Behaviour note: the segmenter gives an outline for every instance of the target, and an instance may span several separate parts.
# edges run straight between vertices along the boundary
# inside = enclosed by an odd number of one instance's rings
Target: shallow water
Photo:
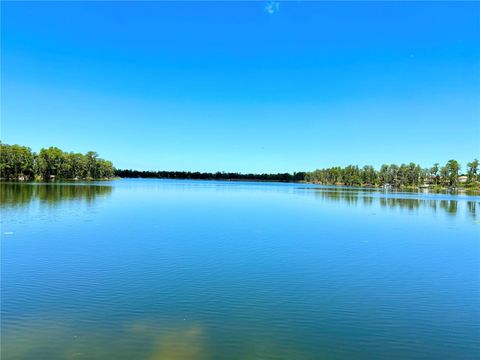
[[[1,359],[12,359],[410,359],[480,359],[480,216],[480,198],[471,196],[404,193],[286,184],[201,181],[119,180],[94,184],[1,184]]]

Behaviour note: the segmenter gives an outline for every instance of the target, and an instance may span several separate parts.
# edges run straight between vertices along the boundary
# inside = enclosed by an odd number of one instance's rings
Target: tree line
[[[85,154],[70,152],[65,152],[56,147],[42,148],[38,154],[34,152],[29,148],[25,146],[15,145],[11,145],[0,143],[0,178],[11,180],[35,180],[84,179],[82,180],[113,178],[115,171],[112,162],[99,158],[96,152],[90,151]]]
[[[329,185],[366,186],[418,187],[425,184],[444,187],[455,187],[460,183],[476,187],[480,186],[480,175],[478,171],[479,162],[476,158],[466,166],[466,175],[460,176],[461,166],[457,160],[449,160],[443,167],[437,163],[429,168],[423,168],[415,163],[382,165],[378,171],[372,165],[367,165],[361,168],[355,165],[351,165],[344,167],[333,167],[306,172],[267,174],[244,174],[232,172],[218,172],[160,171],[144,171],[115,169],[112,162],[99,158],[96,152],[90,151],[85,154],[69,152],[65,152],[56,147],[42,148],[38,154],[25,146],[0,144],[0,178],[12,180],[107,179],[115,176],[127,178],[151,178],[174,179],[271,181],[290,182],[297,182],[301,181]]]
[[[394,187],[414,187],[426,184],[447,187],[456,187],[459,183],[464,183],[467,185],[477,185],[480,180],[478,171],[479,161],[475,159],[467,164],[466,178],[460,178],[461,167],[458,161],[454,160],[449,160],[443,167],[437,163],[429,168],[423,168],[419,165],[412,162],[408,164],[403,164],[399,166],[395,164],[385,164],[381,166],[380,170],[376,170],[373,166],[367,165],[361,168],[355,165],[351,165],[344,167],[334,167],[323,169],[319,169],[305,174],[305,181],[308,182],[329,185],[362,186],[384,186],[386,185]]]
[[[149,171],[123,170],[117,169],[114,174],[119,177],[132,178],[150,178],[173,179],[211,180],[236,180],[259,181],[268,181],[291,182],[303,181],[305,176],[305,172],[297,172],[293,174],[288,173],[268,174],[245,174],[229,172],[217,172],[213,173],[203,172],[168,171]]]

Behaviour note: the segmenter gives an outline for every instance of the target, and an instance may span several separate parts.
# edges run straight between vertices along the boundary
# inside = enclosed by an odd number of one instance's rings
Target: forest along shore
[[[29,147],[18,145],[9,145],[0,143],[0,179],[5,180],[23,181],[92,180],[111,179],[115,177],[126,178],[190,179],[195,180],[227,180],[250,181],[297,182],[329,185],[376,187],[407,189],[429,188],[440,190],[463,188],[473,191],[480,191],[479,161],[475,159],[467,164],[463,173],[461,163],[455,160],[449,160],[443,167],[437,163],[426,169],[415,163],[382,165],[379,170],[370,165],[362,167],[351,165],[344,167],[334,167],[319,169],[309,172],[302,172],[270,174],[266,173],[258,174],[250,173],[246,174],[231,172],[218,172],[162,171],[143,171],[128,169],[116,169],[111,161],[100,158],[96,152],[90,151],[85,154],[63,151],[56,147],[42,148],[38,154],[32,151]]]
[[[56,147],[42,148],[38,154],[32,151],[29,147],[17,145],[9,145],[1,143],[0,146],[0,178],[7,180],[40,181],[63,180],[89,180],[108,179],[114,177],[115,173],[115,169],[112,162],[99,158],[96,152],[90,151],[85,154],[71,152],[67,153]]]

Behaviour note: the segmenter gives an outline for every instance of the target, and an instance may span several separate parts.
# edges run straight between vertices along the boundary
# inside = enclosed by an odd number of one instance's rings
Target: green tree
[[[85,156],[86,156],[86,161],[87,177],[92,178],[98,178],[98,166],[97,161],[98,155],[97,153],[93,151],[89,151]]]
[[[64,165],[65,161],[65,156],[62,150],[55,147],[51,147],[47,149],[42,148],[39,153],[37,159],[36,164],[36,168],[39,176],[46,180],[62,178],[65,173]]]
[[[446,165],[447,171],[448,186],[454,187],[457,185],[459,172],[460,170],[460,164],[455,160],[449,160]]]
[[[397,187],[400,185],[399,178],[399,166],[398,166],[395,164],[391,164],[389,167],[389,177],[391,180],[391,182],[392,186]]]
[[[0,146],[0,177],[2,178],[15,180],[22,179],[28,180],[33,178],[34,172],[34,155],[29,147],[17,145],[9,145],[1,143]]]
[[[439,164],[437,163],[435,163],[431,169],[430,167],[430,172],[431,180],[433,180],[434,184],[439,184],[440,175],[439,173],[440,169],[439,168]]]
[[[474,159],[471,163],[470,161],[467,165],[468,169],[467,175],[468,177],[468,182],[471,183],[477,180],[478,176],[478,169],[479,163],[478,159]]]
[[[365,165],[362,169],[361,176],[363,185],[374,185],[377,183],[378,175],[376,171],[373,166],[369,165]]]
[[[440,168],[439,183],[440,184],[445,186],[448,185],[449,181],[449,170],[447,166],[444,166]]]

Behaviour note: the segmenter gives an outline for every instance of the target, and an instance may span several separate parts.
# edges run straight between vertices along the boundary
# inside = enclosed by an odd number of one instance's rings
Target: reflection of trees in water
[[[112,190],[112,186],[100,185],[59,184],[33,184],[11,183],[0,183],[0,205],[5,206],[17,206],[26,205],[34,200],[38,200],[50,204],[56,204],[66,200],[83,200],[90,204],[99,196],[109,195]]]
[[[374,198],[370,196],[365,196],[364,195],[363,200],[364,205],[371,206],[373,203]]]
[[[433,207],[429,200],[415,199],[393,198],[379,198],[381,207],[397,207],[402,209],[413,210],[417,209],[423,205]],[[436,206],[434,204],[433,208],[436,210]]]
[[[358,203],[359,197],[359,192],[333,191],[329,190],[325,191],[315,191],[316,196],[321,197],[328,200],[338,202],[344,202],[349,204],[350,205],[355,205]]]
[[[458,206],[458,202],[454,200],[440,200],[439,202],[439,206],[448,213],[451,214],[456,214]]]
[[[467,204],[467,208],[470,215],[475,219],[476,219],[476,211],[477,203],[473,201],[468,201]]]
[[[448,214],[453,215],[457,214],[458,210],[458,201],[453,199],[447,200],[422,199],[414,198],[375,197],[367,193],[359,192],[334,191],[330,190],[316,190],[315,192],[316,196],[326,200],[338,202],[343,202],[349,205],[356,205],[360,200],[364,205],[371,206],[374,202],[378,202],[383,207],[397,208],[404,209],[411,211],[421,208],[429,208],[435,212],[439,209],[441,209]],[[468,212],[472,217],[476,218],[476,212],[477,202],[473,201],[466,201],[466,207]]]

